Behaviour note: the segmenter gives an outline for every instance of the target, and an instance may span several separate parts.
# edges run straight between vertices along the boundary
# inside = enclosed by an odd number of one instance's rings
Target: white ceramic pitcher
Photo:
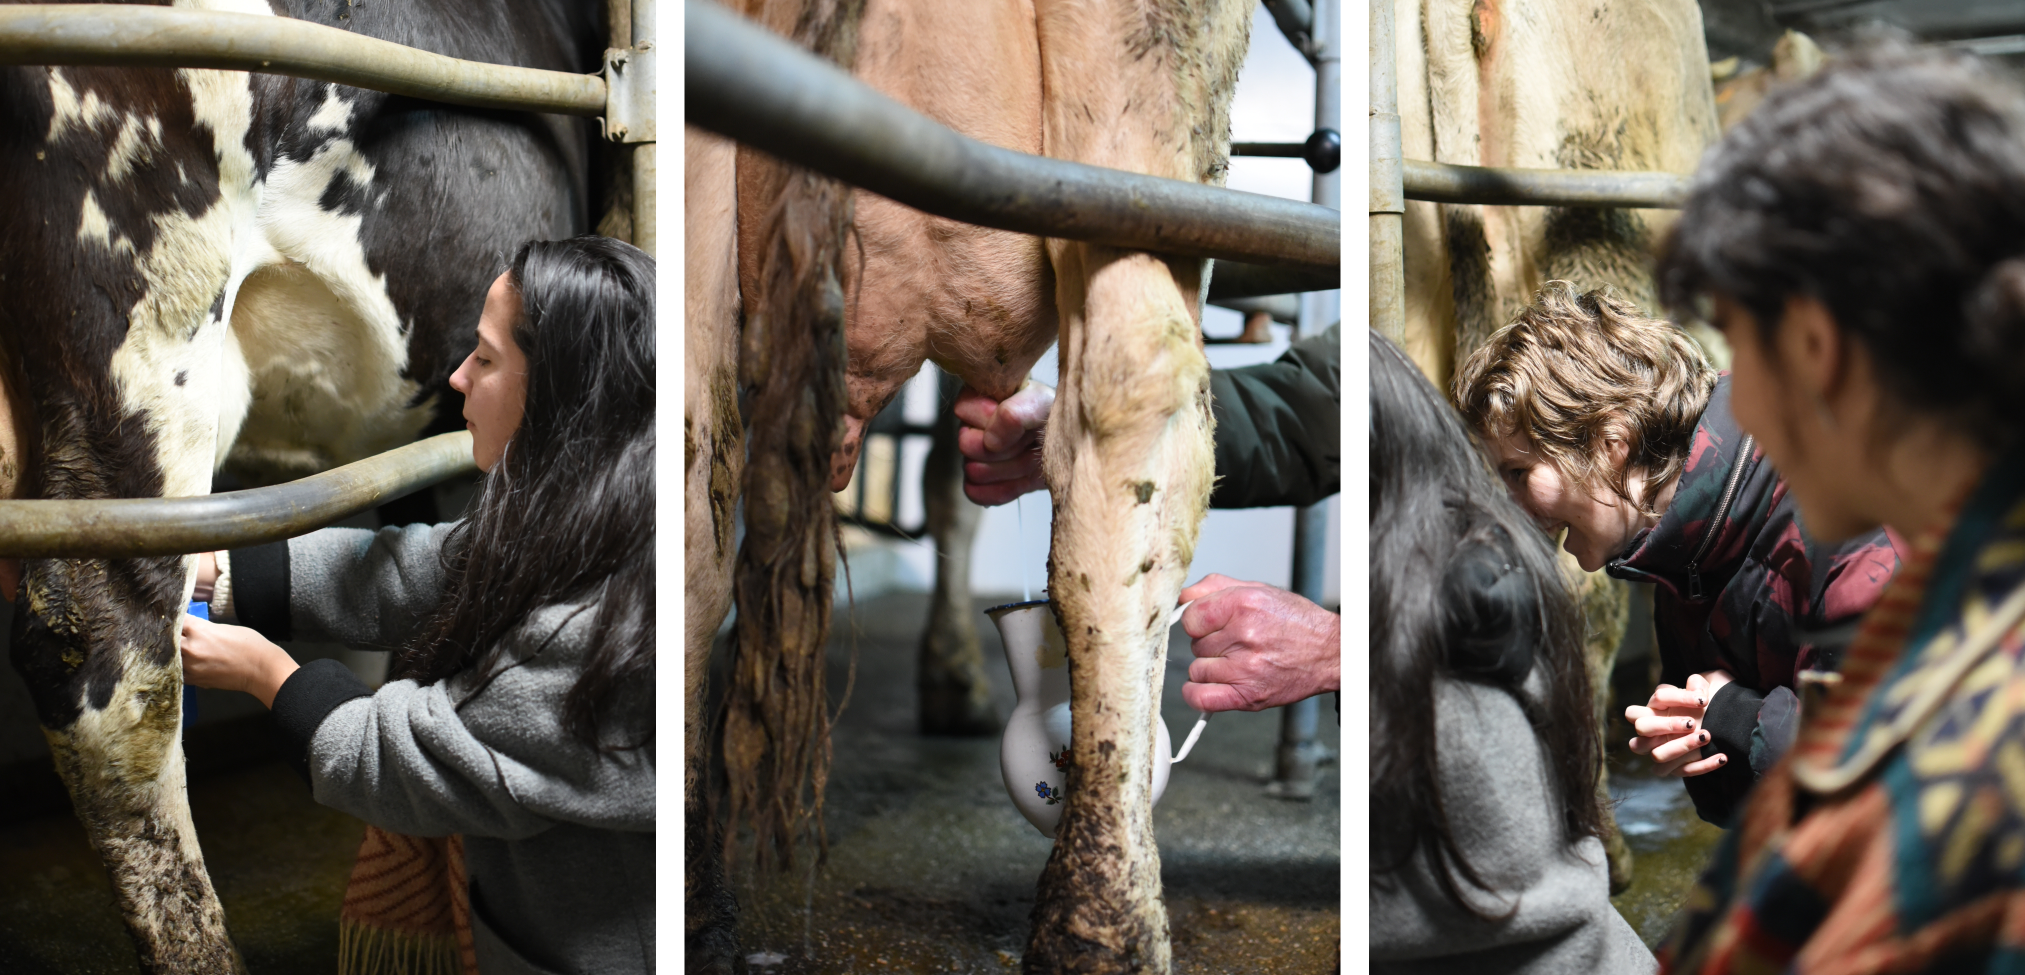
[[[1054,836],[1062,812],[1071,737],[1070,688],[1065,643],[1047,599],[1002,605],[986,610],[1000,631],[1018,699],[1003,732],[1000,750],[1002,776],[1010,797],[1023,816],[1045,835]],[[1203,714],[1173,759],[1153,762],[1152,800],[1157,803],[1167,786],[1170,765],[1187,757],[1209,718]],[[1169,755],[1172,741],[1163,720],[1156,720],[1156,755]],[[1188,604],[1181,605],[1170,614],[1166,625],[1171,626]]]

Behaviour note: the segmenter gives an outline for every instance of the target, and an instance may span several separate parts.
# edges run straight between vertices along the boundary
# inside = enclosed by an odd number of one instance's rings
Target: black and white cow
[[[11,498],[99,498],[204,495],[221,465],[252,482],[296,478],[405,443],[462,408],[445,380],[468,351],[484,291],[518,241],[581,233],[594,217],[594,139],[588,120],[454,107],[300,79],[222,71],[84,67],[0,67],[0,379],[7,406],[0,428],[0,485]],[[41,725],[91,841],[105,861],[145,972],[220,972],[241,968],[203,865],[183,789],[177,622],[193,585],[192,560],[171,557],[127,560],[38,560],[25,563],[10,656],[30,687]],[[460,58],[582,73],[598,71],[606,41],[603,4],[594,0],[273,0],[177,0],[175,5],[297,18]]]

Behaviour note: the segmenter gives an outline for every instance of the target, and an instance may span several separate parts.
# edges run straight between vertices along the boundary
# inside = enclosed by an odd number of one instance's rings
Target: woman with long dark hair
[[[1371,336],[1371,664],[1372,958],[1374,971],[1539,972],[1640,972],[1656,967],[1650,953],[1610,903],[1596,784],[1601,750],[1581,644],[1581,622],[1550,544],[1492,476],[1454,411],[1397,347],[1374,332]]]
[[[487,474],[468,515],[452,525],[326,530],[277,544],[222,554],[199,575],[216,615],[247,627],[185,620],[184,679],[199,686],[247,691],[272,707],[288,756],[311,781],[316,800],[357,816],[392,836],[370,835],[347,899],[347,921],[375,895],[359,881],[371,856],[384,855],[390,867],[418,859],[403,838],[458,836],[468,888],[448,891],[453,902],[467,895],[472,951],[481,972],[650,972],[654,966],[654,265],[642,251],[603,237],[526,243],[488,293],[474,350],[450,381],[464,395],[475,460]],[[397,647],[388,682],[374,693],[336,661],[296,662],[269,637]],[[346,930],[352,955],[371,954],[395,934]],[[396,916],[365,918],[397,934],[414,927]],[[443,956],[440,940],[402,950]]]

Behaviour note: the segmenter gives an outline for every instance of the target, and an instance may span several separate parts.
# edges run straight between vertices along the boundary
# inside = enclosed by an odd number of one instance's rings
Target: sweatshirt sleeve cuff
[[[317,730],[333,710],[352,700],[373,695],[371,689],[347,667],[334,659],[318,659],[305,664],[288,677],[277,691],[273,703],[272,714],[281,738],[283,758],[309,783],[308,763],[310,745]]]
[[[216,622],[237,623],[237,618],[231,599],[230,551],[213,552],[217,572],[208,606],[209,619]]]
[[[288,542],[284,541],[234,550],[228,554],[231,576],[229,593],[231,611],[240,624],[256,630],[273,642],[292,641],[292,624],[289,601],[291,589]]]
[[[1718,689],[1704,715],[1704,726],[1711,736],[1709,748],[1728,755],[1730,763],[1739,764],[1748,761],[1753,732],[1758,724],[1758,712],[1764,696],[1742,683],[1733,681]]]

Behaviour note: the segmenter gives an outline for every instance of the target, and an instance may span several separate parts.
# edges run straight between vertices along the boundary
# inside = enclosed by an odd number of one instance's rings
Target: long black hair
[[[1488,681],[1515,688],[1535,666],[1545,670],[1545,701],[1515,693],[1552,766],[1557,803],[1568,843],[1602,833],[1602,814],[1596,791],[1601,757],[1598,726],[1582,649],[1582,623],[1550,541],[1507,495],[1470,439],[1455,411],[1397,347],[1374,331],[1370,335],[1371,670],[1372,732],[1371,757],[1372,863],[1378,875],[1400,872],[1421,852],[1446,897],[1477,917],[1491,917],[1461,895],[1460,883],[1491,890],[1461,852],[1446,814],[1436,749],[1435,682],[1438,677]],[[1478,586],[1465,570],[1487,563],[1497,583]],[[1463,665],[1463,657],[1486,646],[1482,669]],[[1484,611],[1487,596],[1498,604]]]
[[[507,274],[522,307],[511,336],[527,359],[526,401],[521,423],[464,519],[453,528],[443,550],[447,574],[444,598],[420,637],[400,654],[391,676],[430,683],[471,668],[485,679],[498,669],[507,637],[540,607],[575,604],[592,614],[590,644],[581,675],[564,701],[564,727],[592,747],[635,747],[651,742],[654,650],[655,428],[655,266],[652,258],[627,243],[587,234],[569,240],[528,242],[519,249]],[[608,719],[622,702],[629,727],[608,727]]]

